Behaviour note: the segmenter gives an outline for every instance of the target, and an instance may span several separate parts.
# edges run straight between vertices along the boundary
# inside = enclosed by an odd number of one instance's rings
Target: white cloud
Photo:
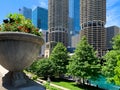
[[[39,0],[39,6],[44,8],[48,8],[47,0]]]

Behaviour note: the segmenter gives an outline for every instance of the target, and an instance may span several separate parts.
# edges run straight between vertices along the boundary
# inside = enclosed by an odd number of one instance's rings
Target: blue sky
[[[4,18],[5,19],[6,16],[10,13],[17,13],[19,12],[18,9],[23,7],[24,6],[28,8],[32,8],[33,9],[37,6],[42,6],[40,7],[48,8],[48,0],[0,0],[0,24]],[[110,26],[115,25],[120,27],[120,0],[107,0],[107,17],[106,15],[107,19],[106,19],[107,21],[106,26]]]

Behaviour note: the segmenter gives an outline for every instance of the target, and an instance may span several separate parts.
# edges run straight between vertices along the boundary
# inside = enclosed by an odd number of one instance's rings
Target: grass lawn
[[[96,87],[85,85],[77,85],[75,82],[67,80],[59,79],[54,79],[56,80],[52,81],[52,83],[63,87],[67,88],[71,90],[102,90],[104,89],[100,89]]]
[[[67,88],[71,90],[85,90],[78,87],[74,85],[76,84],[73,82],[59,81],[61,82],[51,82],[54,84]]]
[[[55,78],[51,80],[51,83],[55,84],[59,86],[61,86],[65,88],[67,88],[71,90],[104,90],[96,87],[85,85],[77,85],[75,82],[68,80],[57,78]],[[46,84],[44,84],[45,87],[50,90],[61,90],[52,86],[50,86]],[[32,75],[32,79],[36,80],[37,78],[37,76],[33,74],[29,73],[25,71],[25,73],[30,74],[31,77]],[[43,78],[44,77],[38,77],[44,80],[47,80]]]
[[[49,85],[47,82],[46,84],[43,85],[45,86],[47,90],[61,90],[57,88]]]

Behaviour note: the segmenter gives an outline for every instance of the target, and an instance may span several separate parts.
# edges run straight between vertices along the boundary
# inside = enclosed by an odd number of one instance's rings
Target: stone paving
[[[2,77],[9,71],[7,70],[0,65],[0,90],[6,90],[6,89],[2,87]]]
[[[3,77],[8,71],[9,70],[7,70],[0,65],[0,72]]]

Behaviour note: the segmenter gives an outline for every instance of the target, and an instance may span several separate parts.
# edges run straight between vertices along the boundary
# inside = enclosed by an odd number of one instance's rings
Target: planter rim
[[[28,41],[42,45],[43,45],[44,41],[42,37],[34,35],[34,34],[27,33],[21,32],[0,32],[0,41],[3,40],[17,40],[24,41]]]

